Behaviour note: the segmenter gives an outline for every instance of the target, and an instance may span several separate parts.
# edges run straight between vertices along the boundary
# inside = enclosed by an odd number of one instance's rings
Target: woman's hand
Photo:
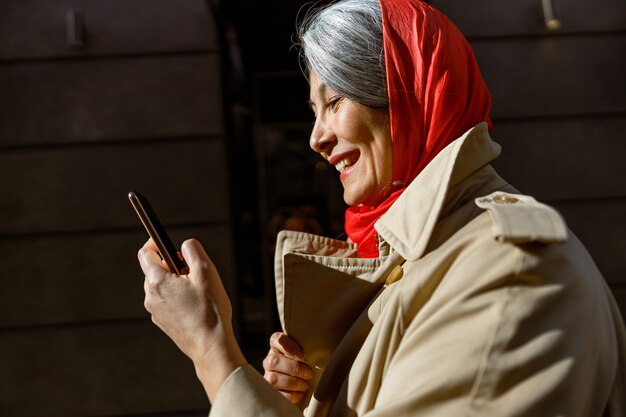
[[[303,362],[304,354],[300,346],[285,333],[275,332],[270,339],[270,349],[266,357],[263,362],[263,366],[265,371],[264,378],[290,401],[295,404],[301,401],[309,387],[308,380],[314,377],[314,372],[310,366]]]
[[[148,240],[138,253],[139,262],[144,273],[145,307],[151,313],[153,322],[166,333],[193,362],[197,373],[211,401],[228,375],[245,361],[234,336],[232,325],[232,308],[217,271],[198,240],[191,239],[184,242],[181,249],[189,268],[187,276],[181,276],[171,273],[163,263],[152,240]]]

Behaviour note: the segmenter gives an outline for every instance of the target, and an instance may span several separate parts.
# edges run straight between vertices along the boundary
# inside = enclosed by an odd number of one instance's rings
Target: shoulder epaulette
[[[493,221],[493,227],[494,237],[500,242],[525,243],[533,242],[550,243],[563,242],[567,240],[567,229],[565,221],[559,213],[553,208],[537,201],[532,197],[524,195],[512,194],[501,192],[495,192],[490,195],[478,198],[475,201],[478,207],[485,209],[489,212]]]

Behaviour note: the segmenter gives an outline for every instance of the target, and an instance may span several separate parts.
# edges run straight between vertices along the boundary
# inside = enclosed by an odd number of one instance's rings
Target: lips
[[[334,165],[337,170],[341,173],[345,172],[355,164],[358,160],[360,156],[360,152],[357,150],[346,152],[333,156],[328,160],[330,164]]]

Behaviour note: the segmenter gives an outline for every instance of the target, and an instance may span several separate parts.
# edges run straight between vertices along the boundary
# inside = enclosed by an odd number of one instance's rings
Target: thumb
[[[214,268],[213,264],[200,242],[195,239],[187,239],[181,246],[181,252],[190,270],[190,276],[203,275],[202,273],[198,274],[201,271],[213,270]]]
[[[206,286],[210,291],[210,296],[220,304],[223,312],[227,310],[229,319],[232,318],[230,302],[224,287],[220,276],[215,266],[199,241],[195,239],[191,239],[184,241],[181,247],[181,252],[189,267],[188,279],[193,285]]]

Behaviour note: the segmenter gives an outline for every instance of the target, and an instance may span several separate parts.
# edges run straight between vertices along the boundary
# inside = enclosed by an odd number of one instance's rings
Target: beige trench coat
[[[307,360],[318,372],[303,407],[305,416],[360,416],[375,417],[540,416],[626,417],[624,394],[626,374],[626,334],[616,304],[591,258],[557,212],[527,196],[520,195],[487,164],[499,154],[500,147],[489,138],[486,125],[482,123],[451,144],[434,159],[375,226],[380,235],[380,259],[356,259],[356,248],[349,243],[297,232],[282,232],[278,239],[276,259],[277,298],[282,328],[304,348]],[[210,415],[214,417],[299,416],[303,412],[286,401],[248,364],[234,371],[219,390]]]

